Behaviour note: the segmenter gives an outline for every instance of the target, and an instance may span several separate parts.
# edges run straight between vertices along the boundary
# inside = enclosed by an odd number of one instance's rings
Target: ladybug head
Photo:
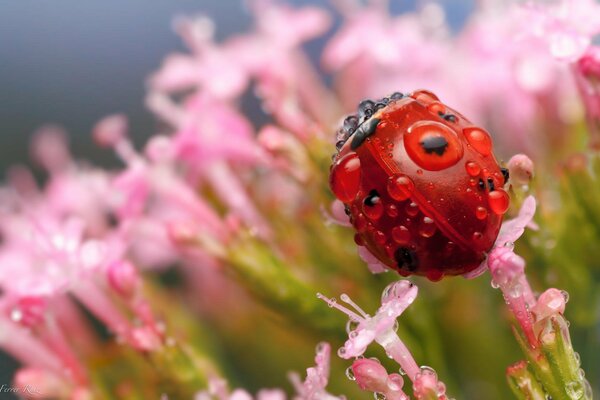
[[[366,100],[360,103],[357,114],[347,117],[338,133],[337,152],[332,167],[330,181],[333,192],[349,209],[352,222],[357,230],[357,242],[366,246],[379,260],[402,273],[415,273],[437,279],[446,274],[462,274],[475,268],[493,244],[498,233],[503,215],[508,206],[508,194],[502,189],[507,177],[492,154],[492,143],[489,133],[474,125],[458,112],[445,105],[432,92],[420,90],[407,95],[397,93],[376,101]]]

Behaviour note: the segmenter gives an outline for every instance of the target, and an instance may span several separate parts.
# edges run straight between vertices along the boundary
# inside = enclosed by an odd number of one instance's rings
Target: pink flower
[[[528,33],[546,43],[551,54],[558,59],[570,62],[577,61],[583,54],[591,42],[591,37],[600,32],[600,6],[593,0],[560,0],[552,2],[532,1],[528,2],[518,10],[516,14],[519,19],[521,35]]]
[[[329,378],[330,362],[330,355],[331,349],[329,343],[320,343],[317,347],[315,359],[316,365],[307,369],[307,377],[302,383],[297,373],[291,373],[290,377],[297,394],[292,398],[295,400],[342,400],[342,398],[329,394],[326,390]]]

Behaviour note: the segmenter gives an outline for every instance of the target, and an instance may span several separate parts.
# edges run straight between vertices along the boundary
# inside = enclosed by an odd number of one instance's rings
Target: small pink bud
[[[131,297],[135,292],[139,284],[139,275],[137,269],[128,261],[116,261],[109,265],[107,272],[107,278],[111,287],[121,295],[125,297]]]
[[[40,165],[48,171],[54,171],[63,169],[71,162],[71,156],[68,149],[67,139],[67,135],[63,128],[53,125],[48,125],[40,128],[35,132],[31,144],[31,150],[32,158]]]
[[[534,175],[534,165],[532,160],[527,156],[523,154],[519,154],[512,156],[507,165],[509,170],[510,182],[514,185],[526,185],[530,182]]]
[[[352,365],[352,371],[359,387],[363,390],[367,390],[373,392],[384,392],[388,390],[386,382],[387,382],[388,374],[384,367],[378,362],[371,359],[363,358],[355,361]]]
[[[39,368],[28,367],[19,369],[15,375],[14,380],[14,385],[16,389],[28,399],[67,398],[71,389],[70,385],[61,377],[49,371]]]
[[[121,114],[114,114],[103,118],[94,126],[92,134],[95,142],[102,147],[114,147],[127,135],[128,125],[127,118]]]

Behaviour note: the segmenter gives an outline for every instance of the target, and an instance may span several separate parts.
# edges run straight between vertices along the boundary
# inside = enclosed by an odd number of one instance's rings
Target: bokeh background
[[[122,112],[128,116],[133,138],[139,144],[156,131],[157,122],[144,106],[145,78],[159,66],[165,55],[176,50],[183,50],[183,45],[171,29],[171,22],[176,15],[202,13],[213,18],[217,26],[217,39],[246,30],[251,24],[251,18],[242,1],[232,0],[154,0],[150,1],[134,0],[124,2],[120,0],[86,1],[76,0],[0,0],[0,178],[11,164],[28,162],[28,143],[30,135],[43,124],[52,123],[61,125],[69,132],[72,148],[77,156],[104,165],[116,163],[110,152],[97,150],[88,133],[96,121],[107,114]],[[472,5],[470,0],[456,0],[443,3],[451,26],[455,29],[461,26]],[[9,384],[16,364],[9,358],[0,354],[0,383]],[[316,57],[329,35],[307,44],[307,50],[316,63]],[[395,13],[414,8],[416,0],[400,1],[392,0],[390,6]],[[325,0],[302,1],[288,0],[291,4],[314,4],[331,8],[330,2]],[[260,118],[258,107],[250,103],[245,105],[247,114]],[[0,399],[10,398],[8,394],[0,393]]]

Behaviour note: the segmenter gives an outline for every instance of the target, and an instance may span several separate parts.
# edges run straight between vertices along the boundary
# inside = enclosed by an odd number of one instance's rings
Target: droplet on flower
[[[382,393],[378,392],[374,392],[374,399],[377,400],[386,400],[386,396]]]
[[[560,291],[562,295],[564,298],[564,302],[568,304],[569,298],[570,297],[568,292],[564,290],[562,290]]]
[[[345,370],[345,374],[348,379],[355,382],[356,378],[354,374],[354,372],[351,365]]]
[[[387,185],[387,190],[389,194],[394,200],[401,201],[408,199],[411,195],[414,190],[414,183],[408,176],[397,174],[389,177]]]
[[[397,391],[401,390],[404,384],[404,381],[401,375],[397,374],[390,374],[388,377],[387,384],[389,388],[393,391]]]
[[[330,176],[330,187],[335,196],[341,201],[345,203],[349,203],[355,198],[359,191],[360,187],[361,175],[360,160],[357,154],[353,152],[346,155],[334,163]]]
[[[582,383],[578,381],[571,381],[566,384],[565,389],[570,399],[580,399],[583,397],[584,393],[584,387]]]

